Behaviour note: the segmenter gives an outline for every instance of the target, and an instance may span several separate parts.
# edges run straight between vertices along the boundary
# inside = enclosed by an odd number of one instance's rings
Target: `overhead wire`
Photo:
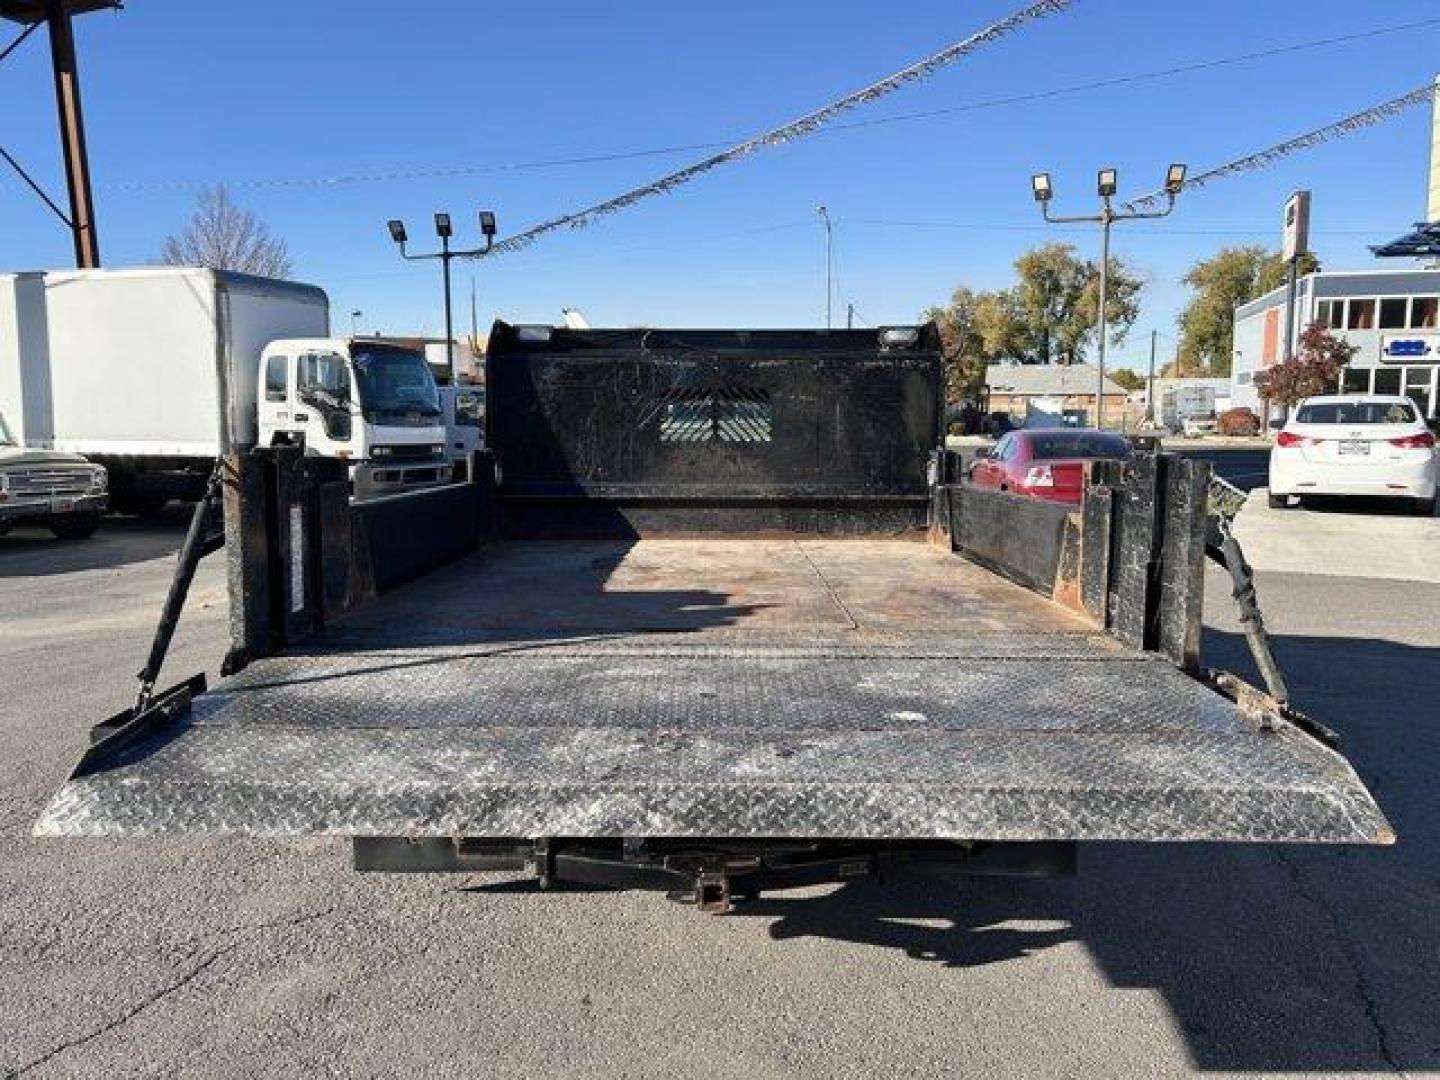
[[[311,176],[114,181],[101,185],[105,190],[135,192],[177,190],[189,190],[217,183],[241,190],[295,187],[332,187],[352,184],[450,178],[603,164],[724,148],[736,140],[716,139],[626,150],[471,165],[413,167],[378,171],[360,171]],[[818,135],[860,130],[897,123],[913,122],[1038,101],[1246,63],[1304,51],[1341,45],[1388,35],[1440,26],[1440,18],[1392,25],[1130,74],[938,108],[828,124]]]
[[[713,169],[769,147],[801,138],[819,129],[836,116],[884,96],[905,85],[924,78],[1030,22],[1066,10],[1075,0],[1038,0],[970,36],[820,108],[646,184],[631,189],[609,199],[545,221],[495,243],[494,253],[519,251],[547,233],[564,228],[572,229],[584,227],[599,217],[620,211],[642,200],[668,192]]]
[[[1058,233],[1062,232],[1083,233],[1094,232],[1090,227],[1058,228],[1041,222],[1033,223],[996,223],[933,221],[875,218],[836,218],[837,223],[843,221],[858,225],[901,228],[979,231],[1006,231]],[[1273,226],[1257,226],[1253,228],[1182,228],[1148,225],[1135,230],[1139,234],[1206,236],[1246,236],[1267,235],[1273,231]],[[1360,236],[1373,236],[1378,229],[1311,229],[1311,235]]]

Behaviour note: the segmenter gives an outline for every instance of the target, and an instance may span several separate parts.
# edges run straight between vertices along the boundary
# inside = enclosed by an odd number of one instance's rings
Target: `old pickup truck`
[[[1200,664],[1202,572],[1211,535],[1205,464],[1157,454],[1094,466],[1079,509],[961,485],[956,456],[943,450],[941,356],[934,326],[847,331],[570,330],[498,324],[489,339],[486,446],[466,483],[351,506],[332,464],[287,448],[230,447],[193,527],[136,705],[94,728],[92,744],[35,827],[41,836],[351,838],[356,868],[371,871],[524,870],[548,885],[570,882],[659,889],[713,911],[768,889],[831,881],[914,863],[943,873],[1065,873],[1079,844],[1092,841],[1383,844],[1394,840],[1386,821],[1329,734],[1271,692]],[[153,686],[192,558],[221,545],[221,518],[230,584],[232,648],[214,688],[201,675],[157,694]]]

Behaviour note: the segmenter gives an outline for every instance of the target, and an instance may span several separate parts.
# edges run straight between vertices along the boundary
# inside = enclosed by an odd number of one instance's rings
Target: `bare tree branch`
[[[277,278],[287,277],[293,267],[285,242],[272,236],[251,211],[242,209],[232,202],[224,185],[202,189],[197,198],[197,207],[190,220],[181,232],[166,239],[160,253],[161,261],[171,265],[201,266],[215,269],[230,270]]]

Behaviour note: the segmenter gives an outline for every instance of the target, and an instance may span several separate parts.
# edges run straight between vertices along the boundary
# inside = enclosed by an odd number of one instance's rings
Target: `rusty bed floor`
[[[57,796],[36,829],[52,835],[649,836],[1043,839],[1378,841],[1389,829],[1343,758],[1295,730],[1262,731],[1223,697],[1154,656],[1129,650],[1047,600],[919,540],[753,537],[503,544],[414,583],[343,619],[295,652],[259,661],[197,700],[181,725],[76,775]]]

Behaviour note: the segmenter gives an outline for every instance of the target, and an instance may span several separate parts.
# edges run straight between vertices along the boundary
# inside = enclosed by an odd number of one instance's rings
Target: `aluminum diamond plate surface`
[[[858,838],[1087,839],[1386,842],[1390,829],[1345,760],[1293,728],[1263,729],[1225,698],[1155,657],[1127,650],[1035,595],[924,545],[893,541],[643,541],[629,547],[521,545],[466,562],[379,602],[321,636],[303,653],[261,661],[197,700],[180,725],[114,755],[67,783],[36,828],[44,835],[685,836]]]

